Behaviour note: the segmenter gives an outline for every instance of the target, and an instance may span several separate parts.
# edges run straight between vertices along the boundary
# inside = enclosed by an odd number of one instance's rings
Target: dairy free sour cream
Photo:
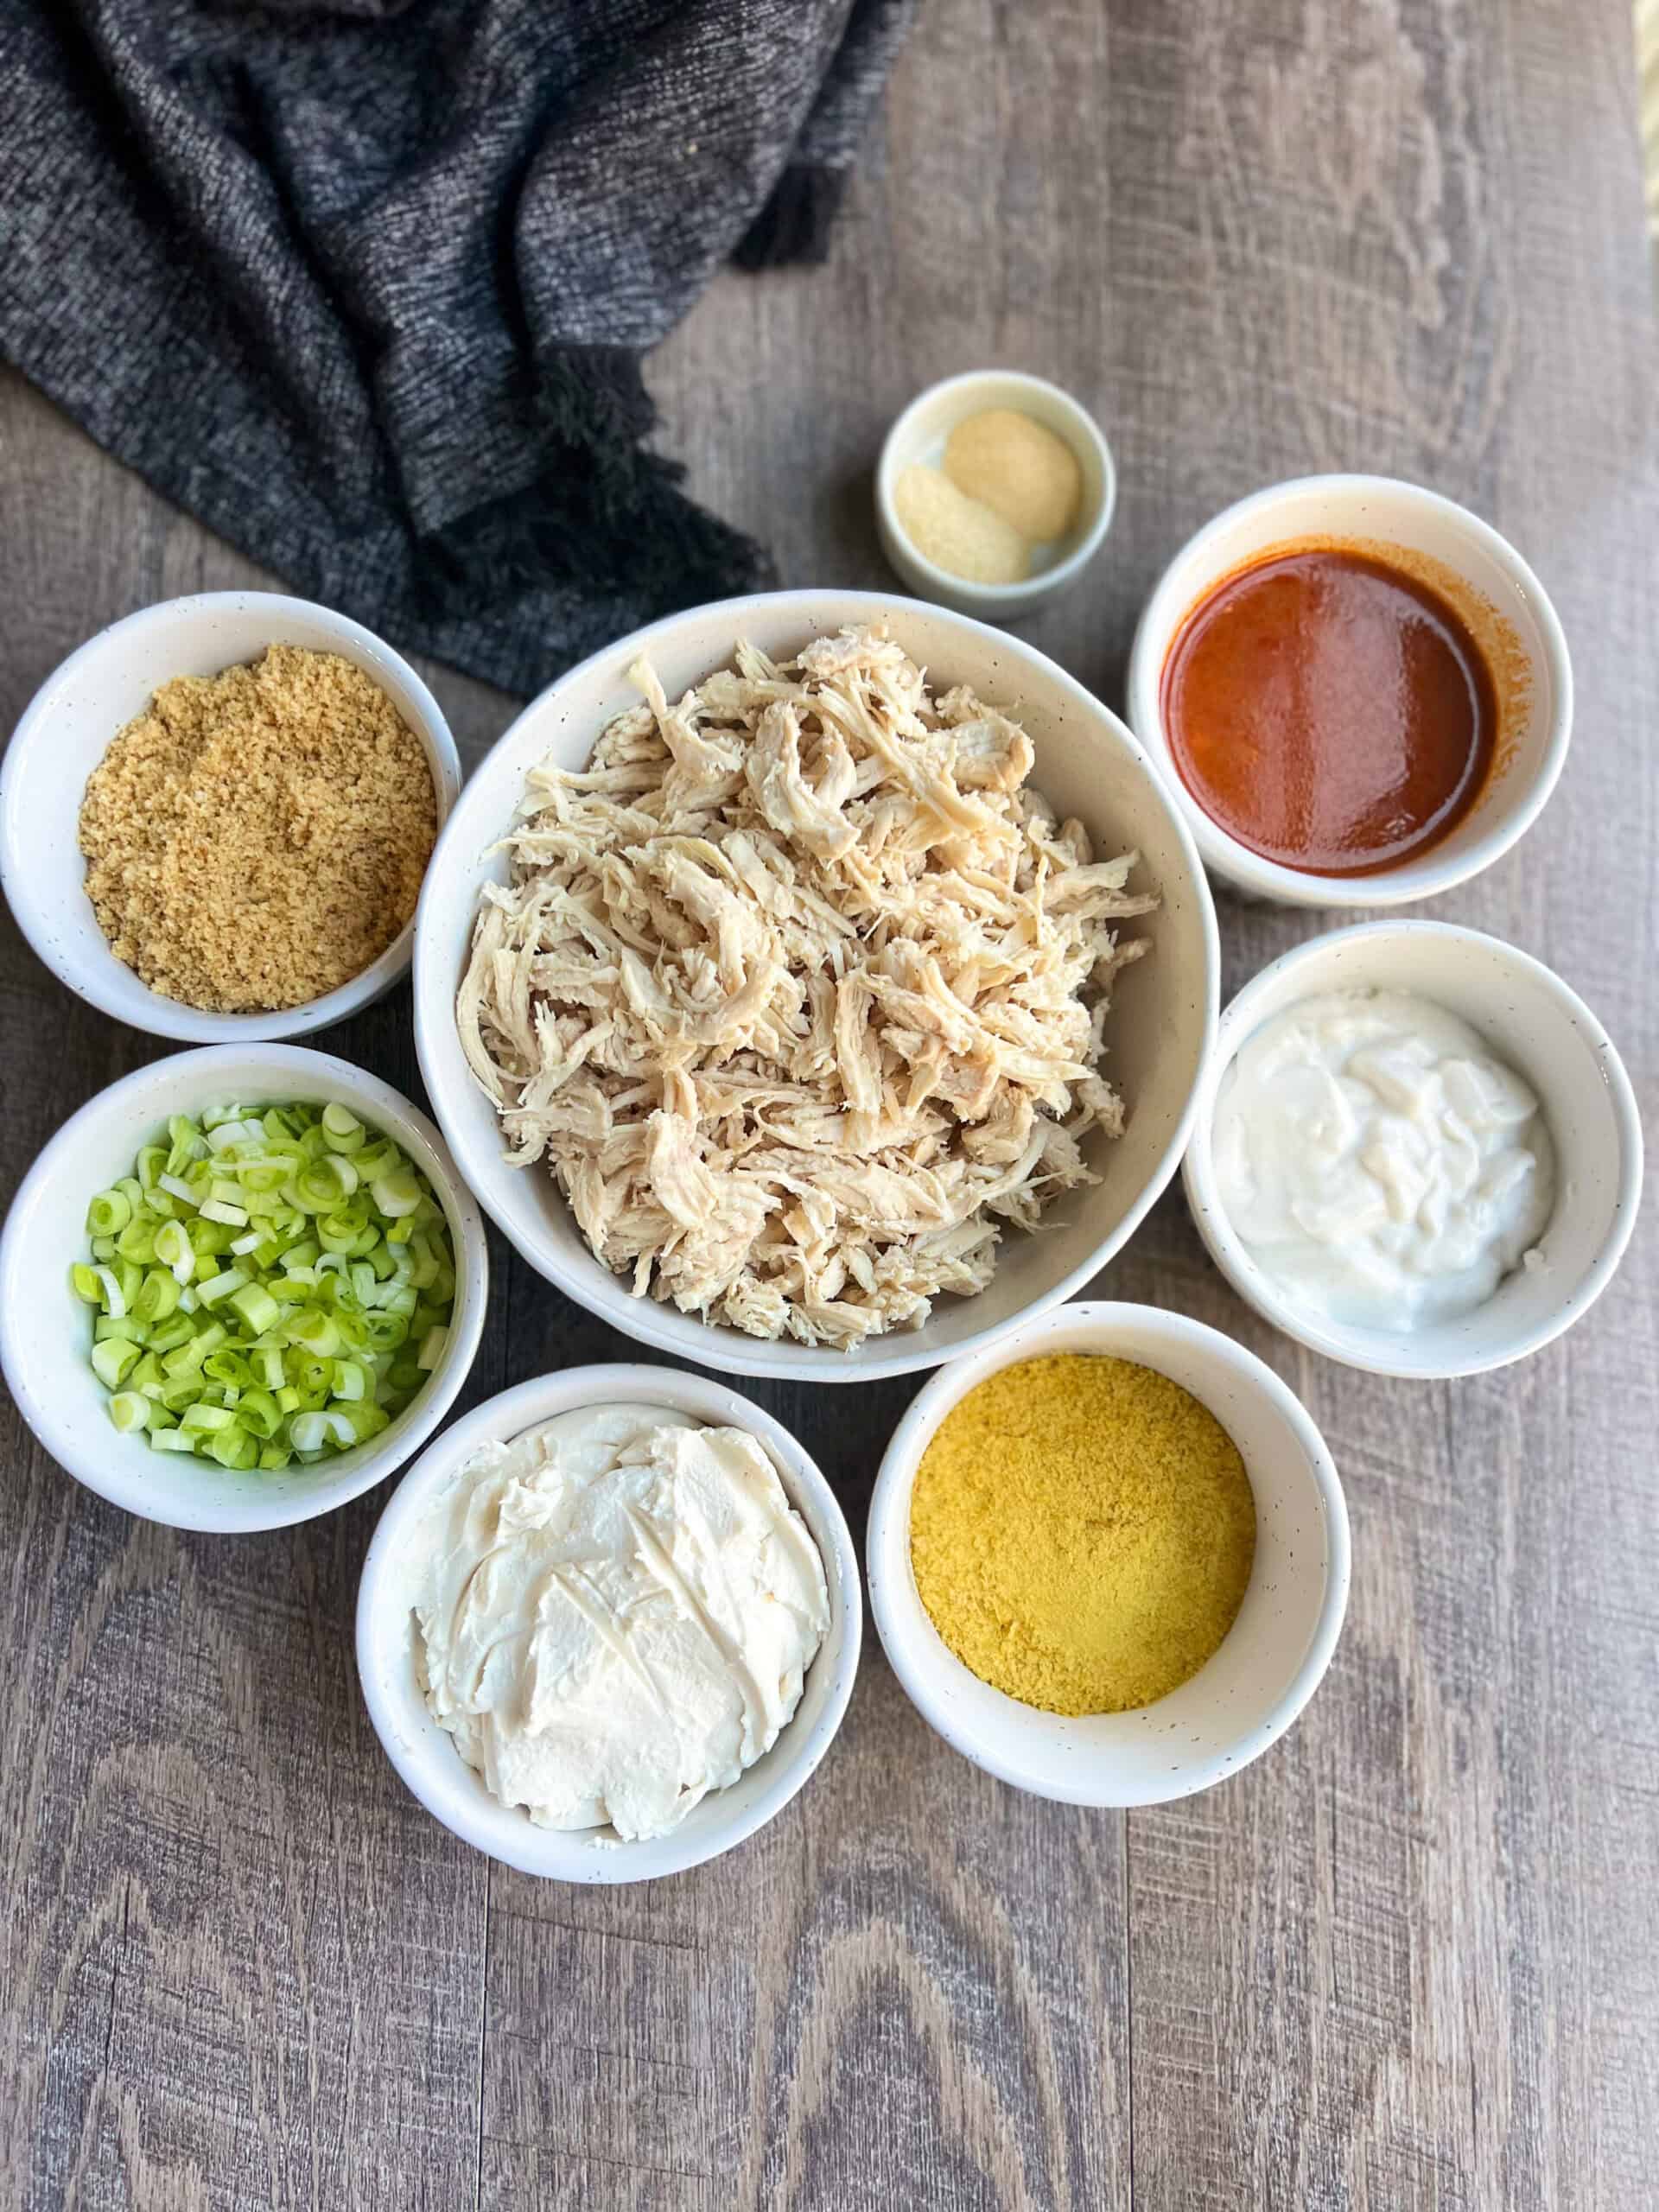
[[[429,1708],[496,1798],[553,1829],[610,1827],[622,1840],[664,1834],[765,1753],[793,1714],[830,1618],[823,1561],[763,1446],[746,1430],[700,1425],[660,1406],[621,1405],[574,1410],[514,1440],[475,1452],[417,1529],[416,1647]]]
[[[1357,991],[1310,996],[1266,1022],[1243,1045],[1220,1084],[1211,1138],[1218,1191],[1233,1228],[1282,1295],[1305,1312],[1350,1325],[1400,1332],[1462,1314],[1484,1303],[1541,1236],[1554,1202],[1553,1151],[1535,1096],[1464,1020],[1426,998],[1405,993]]]

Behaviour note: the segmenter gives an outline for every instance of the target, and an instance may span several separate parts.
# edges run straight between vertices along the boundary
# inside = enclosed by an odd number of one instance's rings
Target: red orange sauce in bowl
[[[1174,767],[1194,799],[1222,830],[1250,852],[1296,871],[1337,877],[1379,873],[1428,850],[1453,831],[1478,799],[1497,753],[1500,700],[1492,671],[1466,620],[1433,585],[1365,550],[1319,544],[1273,548],[1213,586],[1186,614],[1164,660],[1160,686],[1161,715]]]

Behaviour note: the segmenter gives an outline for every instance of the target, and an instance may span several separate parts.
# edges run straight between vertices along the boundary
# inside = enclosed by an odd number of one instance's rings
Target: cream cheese
[[[830,1618],[823,1561],[764,1447],[743,1429],[701,1426],[664,1407],[622,1405],[573,1411],[517,1440],[475,1452],[416,1532],[416,1644],[429,1708],[495,1797],[550,1828],[611,1827],[623,1840],[664,1834],[765,1753],[793,1714]]]
[[[1243,1045],[1219,1087],[1211,1141],[1219,1194],[1232,1227],[1278,1289],[1301,1310],[1341,1324],[1400,1332],[1459,1316],[1483,1304],[1543,1234],[1554,1205],[1554,1154],[1535,1096],[1459,1016],[1414,994],[1357,991],[1311,996],[1264,1023]]]

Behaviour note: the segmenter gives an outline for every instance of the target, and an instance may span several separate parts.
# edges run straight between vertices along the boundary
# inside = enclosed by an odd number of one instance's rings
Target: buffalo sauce
[[[1421,853],[1450,833],[1477,799],[1494,758],[1499,712],[1493,676],[1467,625],[1442,595],[1406,572],[1361,551],[1319,546],[1270,554],[1225,579],[1189,612],[1166,659],[1161,679],[1162,717],[1175,767],[1195,799],[1221,828],[1253,853],[1294,869],[1332,876],[1374,874]]]

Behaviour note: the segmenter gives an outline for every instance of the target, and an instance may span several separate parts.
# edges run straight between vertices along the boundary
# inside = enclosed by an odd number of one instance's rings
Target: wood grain
[[[567,1891],[486,1866],[407,1799],[367,1729],[351,1662],[352,1597],[378,1503],[245,1543],[148,1529],[74,1488],[1,1410],[0,2205],[47,2208],[1638,2208],[1659,2199],[1659,1253],[1642,1231],[1613,1289],[1568,1340],[1510,1374],[1420,1390],[1339,1370],[1280,1340],[1230,1298],[1170,1196],[1095,1289],[1191,1312],[1249,1342],[1304,1395],[1343,1467],[1354,1529],[1350,1624],[1323,1693],[1281,1746],[1218,1792],[1126,1820],[1040,1805],[980,1776],[925,1728],[872,1647],[837,1748],[799,1800],[737,1855],[637,1892]],[[1435,912],[1508,935],[1558,968],[1604,1015],[1652,1109],[1659,1083],[1655,990],[1659,454],[1625,0],[1254,0],[1245,6],[928,0],[829,269],[720,282],[653,365],[665,432],[700,494],[774,543],[790,582],[887,585],[870,524],[868,476],[885,423],[922,383],[964,365],[1004,361],[1057,377],[1096,409],[1120,461],[1119,520],[1089,582],[1027,633],[1116,703],[1135,611],[1164,559],[1217,506],[1276,476],[1353,467],[1420,477],[1486,512],[1538,567],[1573,640],[1580,699],[1573,760],[1543,831]],[[150,600],[258,574],[111,465],[15,379],[0,385],[0,718],[92,628]],[[30,958],[0,917],[0,1170],[9,1188],[65,1112],[163,1046],[97,1020]],[[494,1309],[467,1404],[549,1365],[629,1352],[497,1246]],[[803,1435],[857,1513],[909,1384],[846,1393],[743,1384]],[[404,993],[325,1040],[415,1090]],[[1224,901],[1229,985],[1317,924]],[[504,727],[512,702],[432,671],[469,760]]]

